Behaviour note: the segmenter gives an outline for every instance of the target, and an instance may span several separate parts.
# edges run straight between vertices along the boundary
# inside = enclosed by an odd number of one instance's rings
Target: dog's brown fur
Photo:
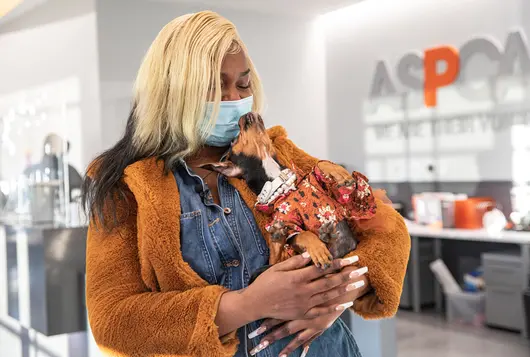
[[[271,140],[268,135],[263,135],[266,131],[263,122],[256,118],[257,123],[244,129],[245,123],[240,123],[241,131],[236,140],[232,146],[231,151],[232,154],[244,154],[250,156],[259,158],[261,160],[265,159],[267,155],[276,156],[276,150],[275,150]]]

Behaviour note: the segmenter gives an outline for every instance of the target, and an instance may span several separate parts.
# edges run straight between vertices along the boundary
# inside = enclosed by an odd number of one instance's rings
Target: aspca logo
[[[371,87],[370,97],[374,98],[393,95],[397,94],[396,84],[400,84],[406,91],[411,90],[419,91],[423,90],[425,106],[430,107],[436,106],[438,89],[459,82],[466,83],[466,74],[471,68],[470,64],[473,58],[480,55],[485,56],[490,63],[495,69],[494,77],[511,77],[523,74],[530,75],[530,58],[525,34],[521,29],[509,33],[503,46],[488,38],[476,38],[467,42],[459,49],[449,45],[438,46],[424,50],[423,53],[412,52],[405,55],[399,60],[395,69],[395,79],[392,75],[390,67],[383,61],[379,61],[376,65]],[[474,96],[473,90],[458,88],[462,95],[470,100],[479,99]]]

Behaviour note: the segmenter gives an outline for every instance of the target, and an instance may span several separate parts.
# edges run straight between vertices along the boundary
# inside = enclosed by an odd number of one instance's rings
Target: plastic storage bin
[[[475,293],[459,292],[457,293],[446,293],[446,317],[448,322],[458,324],[470,325],[479,327],[484,325],[485,321],[485,293]]]

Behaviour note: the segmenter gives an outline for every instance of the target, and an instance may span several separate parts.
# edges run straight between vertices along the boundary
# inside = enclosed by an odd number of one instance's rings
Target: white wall
[[[141,0],[99,0],[97,4],[98,24],[99,61],[102,96],[102,114],[105,127],[103,139],[105,147],[112,145],[123,132],[130,105],[131,86],[142,58],[148,47],[159,31],[167,22],[180,15],[205,9],[215,10],[234,22],[248,47],[251,55],[263,80],[267,102],[265,118],[268,125],[282,124],[286,127],[291,138],[301,147],[313,154],[323,158],[327,157],[325,106],[324,53],[322,47],[321,33],[315,32],[314,21],[278,15],[270,15],[230,9],[215,9],[199,5],[152,2]]]
[[[327,106],[329,154],[332,160],[343,162],[356,169],[365,171],[372,181],[429,181],[433,180],[450,181],[509,180],[515,175],[512,157],[512,133],[508,130],[496,132],[436,136],[428,136],[423,139],[377,139],[365,128],[376,120],[393,118],[398,120],[404,113],[397,111],[380,112],[376,115],[369,116],[365,111],[370,105],[369,94],[376,63],[380,60],[385,60],[393,76],[399,59],[410,51],[421,51],[437,45],[452,45],[458,48],[467,41],[478,36],[487,36],[504,44],[509,30],[522,23],[521,4],[528,0],[453,0],[445,1],[403,0],[397,1],[374,0],[363,2],[351,7],[325,16],[322,21],[326,36],[327,66]],[[450,98],[450,93],[442,92],[438,112],[461,114],[462,107]],[[413,100],[417,106],[422,99],[420,92]],[[430,111],[420,110],[408,115],[412,116],[422,112],[430,116]],[[427,167],[431,164],[435,165],[435,173],[428,172]],[[387,101],[400,100],[387,97]],[[482,65],[478,57],[477,66]],[[489,107],[484,103],[484,111]]]
[[[101,131],[99,111],[98,54],[96,40],[96,17],[94,13],[90,13],[71,19],[13,32],[4,33],[0,37],[0,97],[8,97],[15,93],[29,93],[41,87],[52,87],[56,84],[68,80],[76,85],[79,92],[78,112],[75,116],[80,116],[80,126],[77,131],[82,132],[82,139],[72,143],[72,150],[79,153],[79,160],[73,163],[79,170],[83,170],[93,156],[102,149],[100,142],[100,135]],[[58,103],[60,98],[47,98],[52,102]],[[68,93],[70,98],[72,93]]]

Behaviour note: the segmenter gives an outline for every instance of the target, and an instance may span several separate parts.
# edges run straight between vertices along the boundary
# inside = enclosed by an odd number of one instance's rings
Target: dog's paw
[[[267,231],[271,234],[271,239],[276,242],[282,241],[285,238],[286,234],[287,227],[285,226],[284,222],[280,221],[274,221],[272,224],[267,227]]]
[[[333,239],[337,237],[336,230],[336,224],[332,222],[327,222],[329,223],[324,223],[319,229],[319,239],[323,242],[327,244]]]
[[[309,253],[314,264],[318,267],[322,269],[326,269],[330,267],[332,262],[333,257],[324,243],[320,241],[315,241],[315,243],[311,245],[306,247],[306,251]]]

